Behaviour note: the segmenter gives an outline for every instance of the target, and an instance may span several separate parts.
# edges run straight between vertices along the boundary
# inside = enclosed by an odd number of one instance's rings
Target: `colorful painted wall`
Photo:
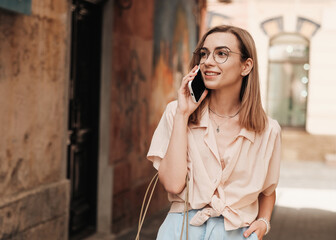
[[[150,162],[145,159],[153,133],[167,103],[175,99],[177,90],[183,75],[187,73],[190,59],[198,38],[198,30],[197,19],[199,8],[198,2],[193,0],[184,1],[180,0],[164,1],[145,0],[143,1],[131,1],[127,4],[116,4],[114,9],[112,82],[111,117],[112,124],[111,131],[111,163],[114,167],[113,206],[112,214],[113,218],[113,232],[117,232],[135,224],[138,219],[143,196],[150,179],[154,175],[155,171]],[[159,186],[155,194],[150,210],[150,214],[168,207],[167,196],[163,188]]]

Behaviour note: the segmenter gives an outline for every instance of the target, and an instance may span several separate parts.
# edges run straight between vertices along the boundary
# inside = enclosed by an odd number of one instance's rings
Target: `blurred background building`
[[[332,0],[297,0],[293,1],[253,0],[168,0],[0,0],[0,239],[82,239],[95,233],[110,236],[120,236],[132,229],[137,223],[143,197],[148,184],[155,171],[150,163],[145,158],[153,132],[167,103],[175,98],[182,76],[188,72],[188,64],[200,35],[208,28],[220,24],[233,24],[247,29],[253,36],[257,45],[263,103],[268,114],[279,121],[283,128],[283,159],[290,162],[315,162],[308,166],[311,171],[309,176],[316,185],[315,169],[328,177],[334,171],[336,148],[336,82],[332,73],[336,66],[333,57],[336,53],[336,2]],[[164,189],[158,185],[148,214],[149,218],[167,210],[169,205]],[[286,166],[284,173],[284,187],[294,174],[299,182],[305,177],[300,169],[303,165]],[[335,188],[332,178],[326,177],[323,182],[327,188]],[[316,192],[330,199],[335,199],[335,192]],[[283,200],[287,199],[287,192],[282,192]],[[275,216],[288,216],[287,212]],[[331,170],[324,170],[327,165]]]
[[[336,125],[336,97],[333,93],[336,89],[336,82],[333,76],[333,71],[336,67],[336,62],[332,60],[336,50],[336,2],[332,0],[286,0],[282,1],[270,0],[242,0],[226,1],[208,0],[207,17],[207,27],[223,24],[230,24],[242,27],[250,31],[256,42],[258,54],[262,96],[264,107],[269,115],[277,120],[286,131],[283,132],[284,142],[283,155],[285,159],[308,160],[326,159],[330,161],[335,160],[336,146]]]
[[[272,220],[273,230],[264,238],[274,240],[301,239],[316,239],[332,240],[335,233],[336,219],[336,209],[334,205],[336,198],[336,104],[336,82],[333,72],[336,67],[336,63],[333,59],[336,52],[336,0],[286,0],[282,1],[270,0],[207,0],[207,17],[206,24],[208,28],[220,24],[230,24],[242,27],[248,30],[255,39],[258,55],[263,105],[268,115],[277,120],[282,127],[282,161],[280,181],[277,191],[277,200]]]

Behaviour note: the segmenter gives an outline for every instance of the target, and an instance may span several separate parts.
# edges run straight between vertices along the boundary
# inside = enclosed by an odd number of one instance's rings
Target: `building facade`
[[[251,33],[256,43],[259,65],[262,98],[264,107],[268,115],[276,119],[284,129],[283,134],[284,146],[283,151],[285,159],[306,160],[327,160],[328,156],[336,156],[336,128],[334,122],[336,122],[336,97],[333,93],[336,89],[336,82],[333,76],[332,72],[336,65],[332,59],[336,51],[336,29],[335,25],[336,7],[335,1],[329,0],[318,1],[314,0],[305,1],[301,0],[291,1],[245,0],[224,1],[208,0],[207,25],[209,27],[220,24],[231,24],[245,28]]]
[[[136,225],[146,187],[155,172],[150,162],[146,160],[146,155],[153,132],[167,103],[176,98],[176,91],[184,74],[188,72],[188,64],[199,37],[204,19],[205,1],[183,0],[168,1],[150,0],[141,1],[103,0],[90,1],[84,0],[18,1],[25,4],[24,9],[14,4],[0,6],[0,135],[0,239],[80,239],[96,232],[115,235]],[[167,196],[162,186],[158,186],[149,211],[149,216],[168,207]]]

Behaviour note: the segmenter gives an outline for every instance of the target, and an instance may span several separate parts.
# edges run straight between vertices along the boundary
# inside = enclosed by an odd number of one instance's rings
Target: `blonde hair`
[[[248,130],[254,131],[258,133],[262,132],[265,128],[267,123],[267,117],[262,107],[260,92],[259,80],[258,63],[256,49],[254,41],[251,35],[245,30],[237,27],[225,25],[221,25],[212,28],[205,33],[198,43],[194,53],[197,53],[203,46],[206,39],[210,34],[218,32],[229,33],[234,34],[238,41],[238,46],[241,53],[241,62],[245,61],[249,58],[251,58],[253,62],[253,67],[251,71],[247,76],[243,77],[240,93],[241,111],[240,109],[239,120],[240,125]],[[206,98],[193,113],[189,116],[189,123],[195,124],[199,124],[202,113],[209,100],[211,93],[210,89]],[[195,65],[199,64],[199,54],[194,54],[190,63],[190,71]]]

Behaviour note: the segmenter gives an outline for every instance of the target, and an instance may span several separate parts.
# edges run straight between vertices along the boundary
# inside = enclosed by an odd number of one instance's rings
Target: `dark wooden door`
[[[70,239],[80,239],[89,234],[95,231],[96,226],[97,192],[97,170],[98,154],[99,112],[100,80],[101,33],[102,25],[102,5],[101,1],[97,1],[73,0],[72,11],[71,78],[70,82],[69,123],[68,162],[68,177],[71,183],[71,194],[69,228]]]

